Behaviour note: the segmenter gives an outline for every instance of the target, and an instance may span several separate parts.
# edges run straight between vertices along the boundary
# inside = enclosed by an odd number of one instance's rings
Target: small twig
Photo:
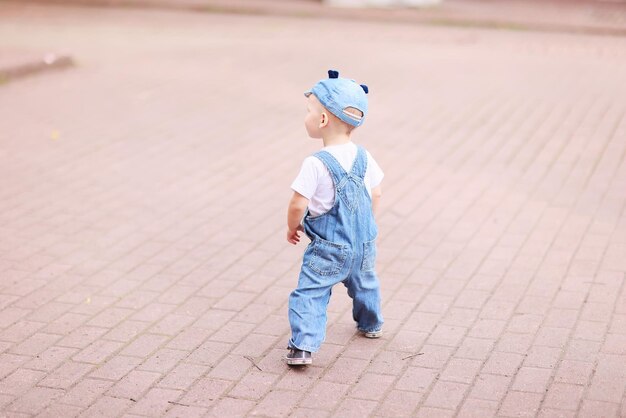
[[[260,371],[263,371],[257,364],[252,357],[248,356],[243,356],[247,359]]]
[[[413,354],[402,358],[402,360],[404,360],[418,356],[425,354],[423,352],[421,353]]]
[[[168,403],[175,405],[183,406],[188,407],[190,407],[190,405],[177,402],[173,401],[168,401]]]

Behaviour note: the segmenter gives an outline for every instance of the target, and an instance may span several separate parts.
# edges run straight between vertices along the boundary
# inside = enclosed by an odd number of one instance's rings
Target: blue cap
[[[307,98],[311,93],[320,101],[322,105],[334,115],[344,122],[353,126],[357,127],[363,124],[368,108],[368,101],[367,97],[368,89],[367,85],[359,85],[353,80],[343,78],[339,78],[339,72],[332,70],[328,71],[329,78],[319,81],[311,90],[304,93]],[[360,110],[363,114],[363,116],[353,114],[345,110],[351,107]]]

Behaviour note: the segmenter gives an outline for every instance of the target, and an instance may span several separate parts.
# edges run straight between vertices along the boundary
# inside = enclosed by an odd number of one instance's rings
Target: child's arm
[[[376,215],[380,199],[382,195],[382,190],[380,185],[371,190],[372,198],[372,210],[374,215]]]
[[[300,236],[299,231],[302,231],[301,221],[310,200],[295,191],[289,204],[287,222],[288,226],[287,237],[287,241],[295,246],[300,240]]]

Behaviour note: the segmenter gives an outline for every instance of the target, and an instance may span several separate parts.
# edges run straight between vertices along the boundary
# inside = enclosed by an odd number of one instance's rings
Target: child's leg
[[[292,332],[292,336],[289,342],[289,346],[303,350],[313,352],[318,351],[321,344],[325,339],[327,316],[326,312],[331,293],[331,288],[334,283],[317,276],[304,266],[303,267],[299,279],[298,288],[291,293],[289,300],[289,319]]]
[[[366,332],[370,332],[380,330],[383,324],[383,318],[381,312],[381,306],[380,285],[375,271],[363,271],[356,269],[351,276],[343,282],[347,288],[348,294],[353,300],[353,317],[357,324],[359,330]]]

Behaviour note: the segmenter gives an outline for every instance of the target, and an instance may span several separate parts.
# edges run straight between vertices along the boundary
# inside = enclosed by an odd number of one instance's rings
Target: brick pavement
[[[626,155],[626,38],[416,27],[371,23],[301,20],[284,18],[0,5],[0,47],[64,47],[76,57],[74,69],[20,80],[0,87],[0,412],[4,416],[342,416],[557,416],[626,417]],[[293,247],[284,242],[285,207],[291,181],[303,157],[317,148],[304,135],[302,91],[332,66],[371,85],[371,116],[355,139],[369,147],[385,170],[378,267],[382,280],[386,337],[371,341],[356,335],[350,315],[350,300],[338,287],[329,306],[328,338],[311,368],[290,371],[281,361],[288,336],[287,296],[295,284],[303,246]]]

